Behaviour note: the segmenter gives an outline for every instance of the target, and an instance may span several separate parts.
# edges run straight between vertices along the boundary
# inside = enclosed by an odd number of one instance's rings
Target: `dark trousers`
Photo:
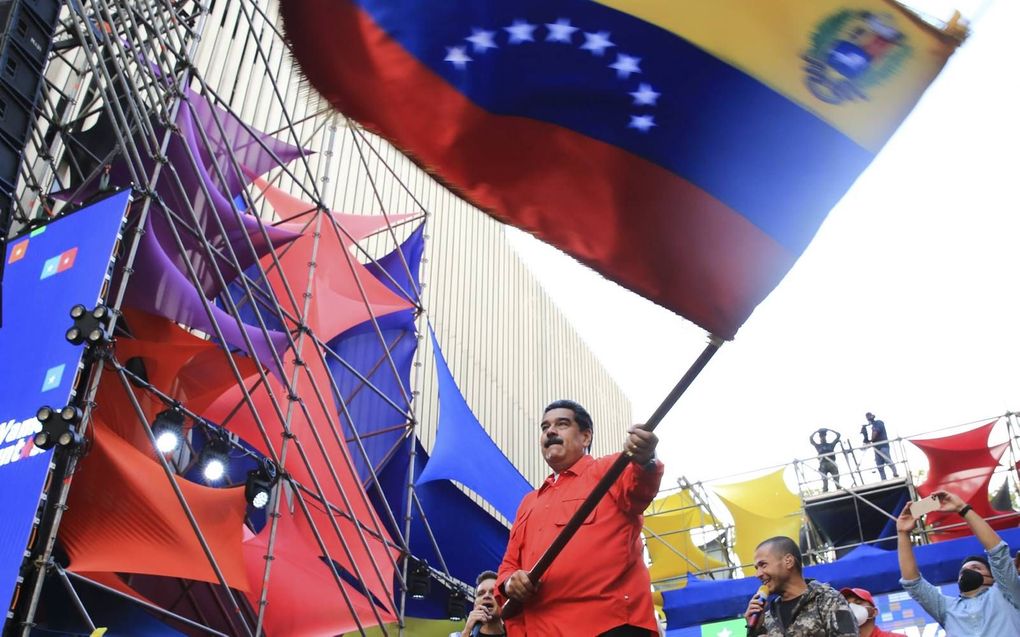
[[[600,634],[598,637],[653,637],[657,633],[653,633],[644,628],[640,628],[629,625],[623,625]]]
[[[891,459],[891,454],[889,444],[884,445],[876,445],[874,448],[876,466],[881,477],[884,481],[886,475],[884,465],[888,465],[892,471],[894,477],[899,477],[896,468]]]
[[[837,465],[831,458],[823,456],[820,460],[819,470],[822,476],[823,484],[823,491],[828,491],[828,476],[830,473],[837,488],[841,488],[838,479],[839,470]]]

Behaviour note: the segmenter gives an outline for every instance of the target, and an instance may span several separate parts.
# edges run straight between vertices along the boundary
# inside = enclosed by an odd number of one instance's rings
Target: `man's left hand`
[[[631,459],[635,464],[642,465],[648,464],[655,456],[655,449],[658,442],[658,439],[654,432],[644,430],[643,425],[634,425],[628,429],[628,436],[625,441],[624,448],[624,452],[630,455]]]
[[[941,490],[931,493],[938,499],[940,504],[939,511],[948,512],[959,512],[967,503],[957,495],[946,491]]]

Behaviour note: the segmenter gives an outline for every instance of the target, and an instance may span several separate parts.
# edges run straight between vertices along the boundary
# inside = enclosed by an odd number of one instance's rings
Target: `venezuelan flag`
[[[294,54],[311,83],[342,112],[383,135],[492,216],[537,235],[615,281],[729,339],[757,305],[785,275],[828,213],[905,117],[960,42],[886,0],[515,0],[281,0],[281,10]]]

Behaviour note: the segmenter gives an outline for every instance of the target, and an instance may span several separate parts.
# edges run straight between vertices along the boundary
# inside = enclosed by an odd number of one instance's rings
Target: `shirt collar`
[[[574,476],[578,475],[595,460],[591,455],[586,453],[570,467],[559,474],[559,478],[567,475]],[[541,491],[548,487],[553,485],[557,480],[557,474],[553,473],[547,477],[542,485],[538,490]]]

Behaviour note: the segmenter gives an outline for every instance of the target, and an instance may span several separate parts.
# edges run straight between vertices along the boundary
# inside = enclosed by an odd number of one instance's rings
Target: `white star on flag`
[[[629,93],[634,99],[634,105],[643,105],[652,106],[656,105],[657,99],[661,94],[653,89],[650,84],[642,83],[639,86],[637,91]]]
[[[546,38],[546,42],[558,42],[571,43],[573,33],[579,29],[571,25],[569,19],[560,18],[554,23],[547,23],[544,25],[548,28],[549,32]]]
[[[639,63],[642,59],[624,54],[618,54],[615,62],[608,67],[615,69],[619,78],[624,79],[628,78],[633,73],[640,73]]]
[[[447,47],[448,54],[444,59],[444,61],[450,62],[459,70],[464,70],[468,62],[473,61],[467,54],[464,47],[456,46],[458,47]]]
[[[652,115],[642,115],[638,116],[632,115],[630,118],[630,123],[628,124],[628,128],[633,128],[643,132],[648,132],[653,127],[657,126]]]
[[[585,43],[581,45],[581,49],[590,51],[595,55],[602,56],[606,48],[616,46],[609,40],[610,32],[601,31],[596,33],[584,33]]]
[[[733,633],[727,628],[724,628],[717,633],[717,637],[731,637]]]
[[[537,26],[529,23],[524,20],[515,20],[513,25],[504,28],[510,35],[510,44],[519,44],[528,41],[534,41],[533,33]]]
[[[472,43],[475,53],[481,53],[490,48],[499,48],[494,40],[495,32],[476,28],[472,28],[472,35],[464,39]]]

